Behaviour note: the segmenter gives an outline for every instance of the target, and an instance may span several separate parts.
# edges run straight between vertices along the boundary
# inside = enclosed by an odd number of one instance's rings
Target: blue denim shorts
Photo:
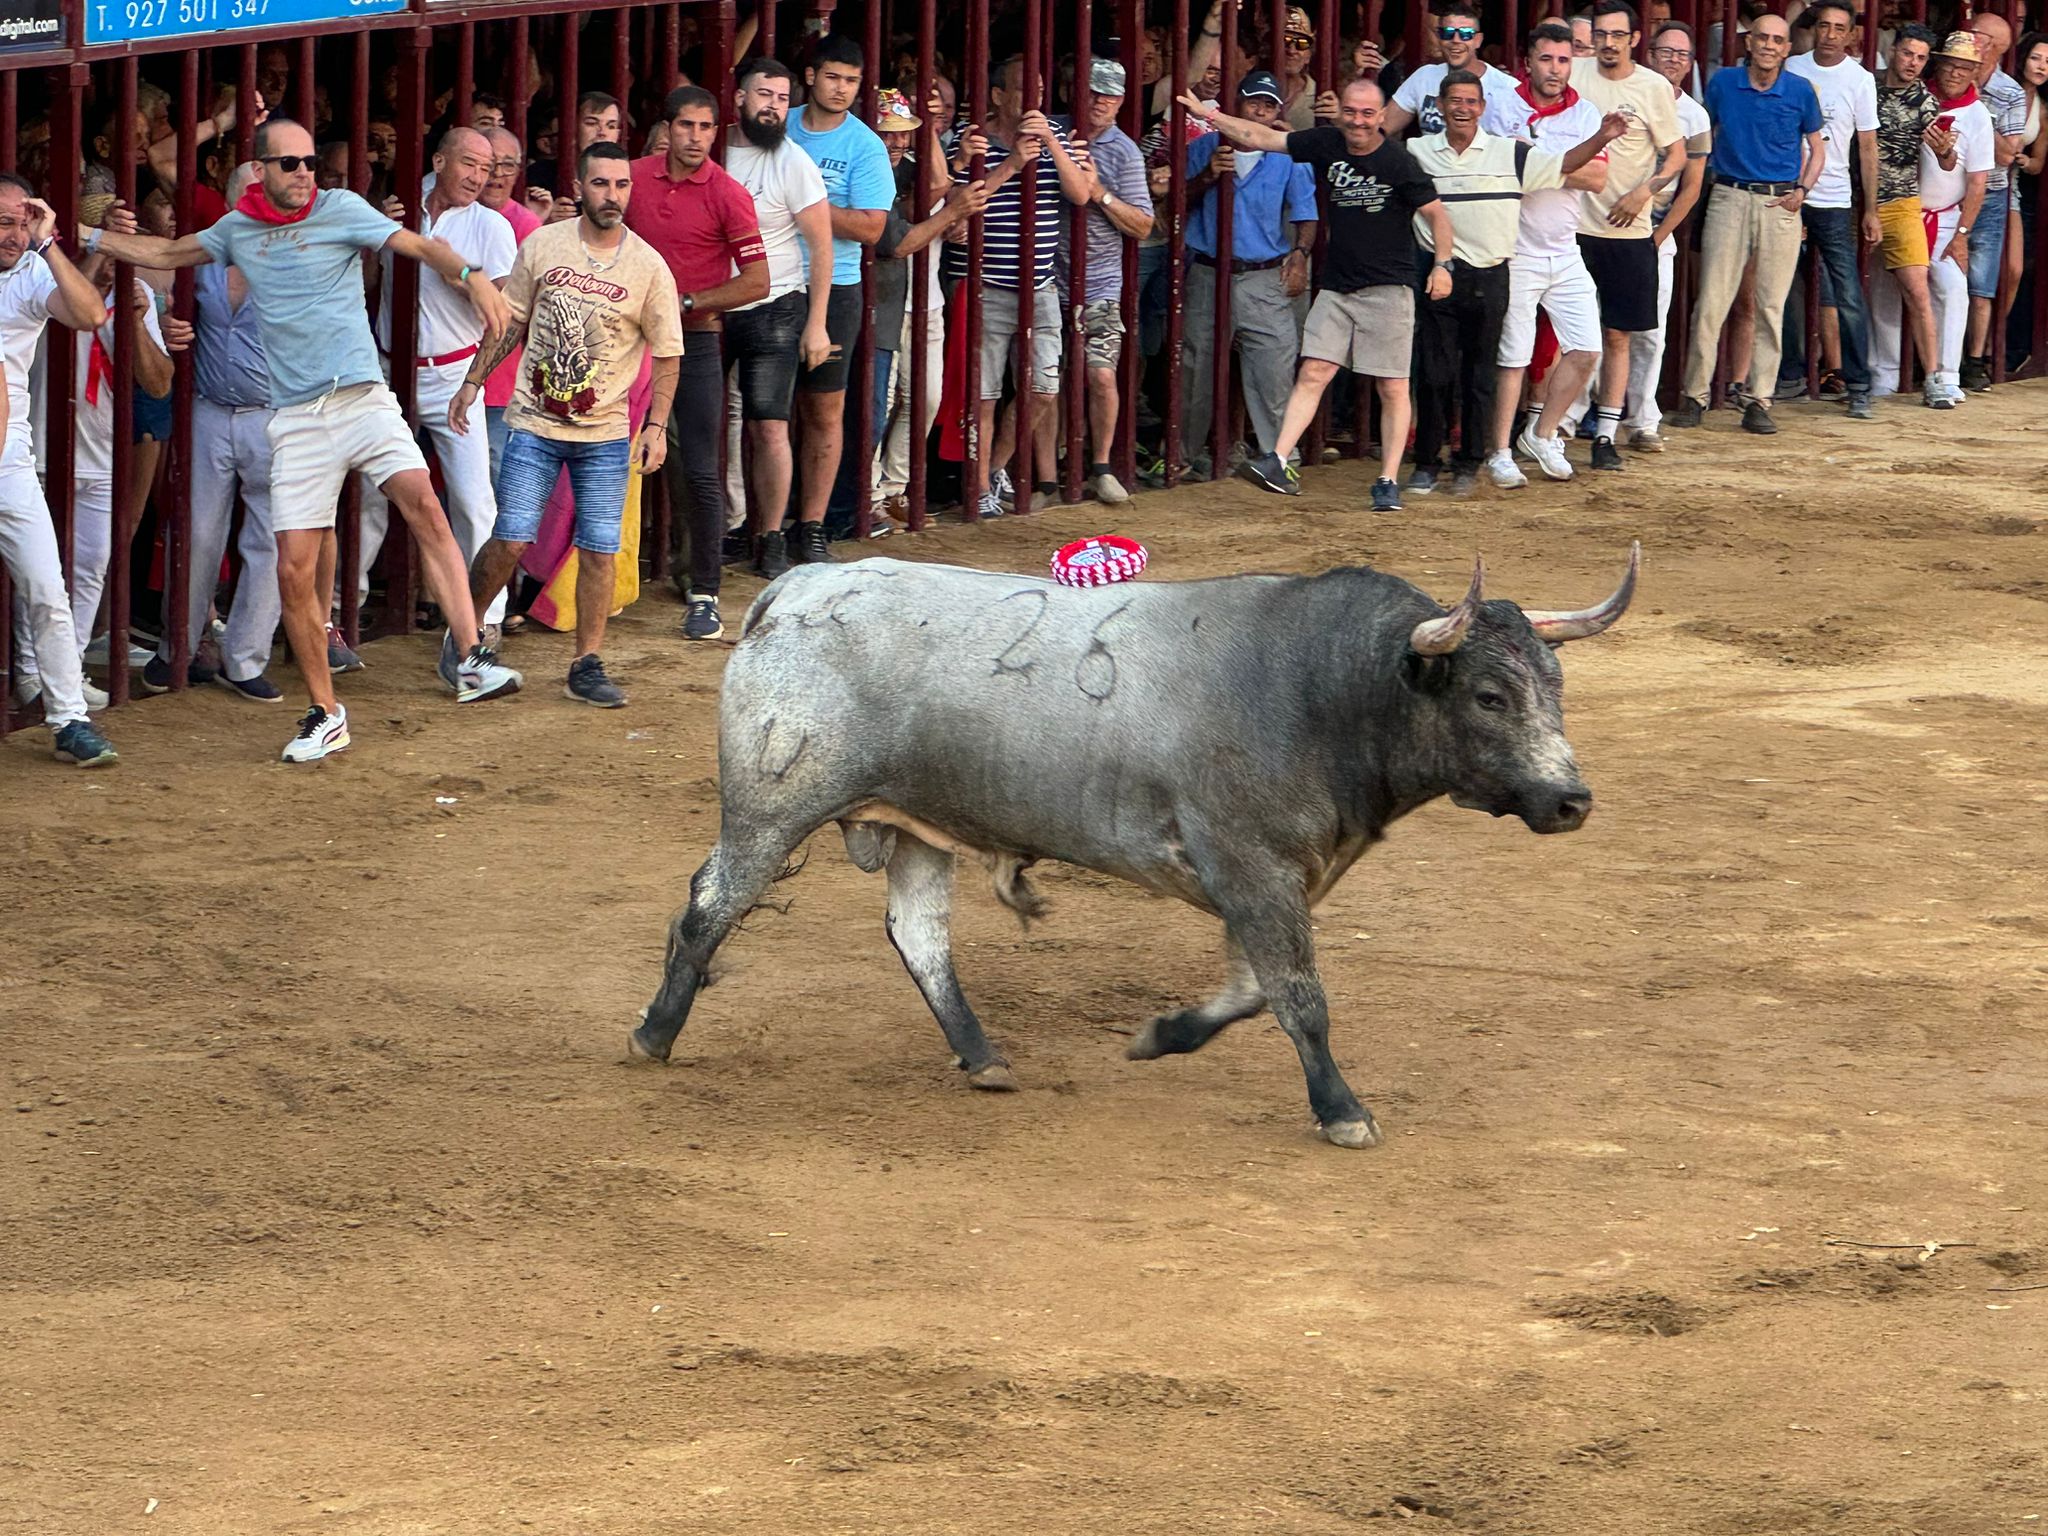
[[[1977,219],[1969,234],[1970,252],[1968,287],[1971,298],[1996,299],[2001,274],[2010,191],[2009,187],[1992,189],[1986,192]]]
[[[536,540],[547,505],[564,467],[568,473],[575,508],[574,547],[595,553],[614,554],[620,549],[625,496],[629,480],[631,440],[626,438],[592,443],[561,441],[514,428],[507,439],[496,488],[498,513],[492,536],[499,541],[526,544]]]

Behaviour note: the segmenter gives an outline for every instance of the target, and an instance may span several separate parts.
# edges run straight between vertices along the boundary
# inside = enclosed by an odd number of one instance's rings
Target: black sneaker
[[[235,680],[222,671],[213,680],[243,700],[267,704],[283,702],[283,693],[261,673],[247,680]]]
[[[727,566],[745,566],[752,560],[754,552],[752,539],[746,528],[729,531],[723,536],[721,550],[721,563]]]
[[[1433,493],[1440,473],[1436,468],[1418,465],[1412,470],[1405,487],[1407,494],[1428,495]]]
[[[337,675],[364,670],[366,664],[358,653],[344,639],[336,627],[330,624],[326,629],[329,668],[331,674]]]
[[[60,728],[54,733],[54,756],[60,761],[87,768],[109,765],[119,760],[118,756],[109,741],[88,721],[74,721]]]
[[[173,676],[170,664],[160,655],[153,655],[145,664],[140,673],[141,685],[146,693],[160,695],[171,691]],[[187,665],[187,685],[199,686],[213,681],[217,675],[214,669],[206,666],[195,658]]]
[[[1596,471],[1622,471],[1625,467],[1623,457],[1611,438],[1601,437],[1596,439],[1591,451],[1590,468]]]
[[[708,641],[720,638],[724,633],[716,595],[692,593],[688,597],[685,617],[682,628],[683,638],[693,641]]]
[[[1992,387],[1990,361],[1988,357],[1966,357],[1962,360],[1960,372],[1960,384],[1963,389],[1972,393],[1989,391]]]
[[[836,557],[830,552],[828,536],[824,524],[820,522],[800,522],[796,529],[796,547],[794,553],[795,562],[805,564],[835,563]]]
[[[1268,453],[1244,462],[1239,471],[1241,477],[1270,492],[1292,496],[1299,494],[1299,472],[1294,466],[1279,458],[1278,454]]]
[[[565,693],[571,699],[598,707],[609,708],[623,707],[627,702],[627,696],[606,674],[601,658],[594,653],[574,660],[568,672]]]
[[[1677,428],[1698,428],[1703,424],[1704,406],[1701,401],[1688,397],[1681,397],[1672,410],[1663,416],[1664,424]]]
[[[753,564],[754,571],[765,579],[771,581],[786,573],[790,567],[784,535],[779,529],[760,535],[757,541]]]
[[[1373,482],[1371,493],[1372,510],[1382,512],[1404,510],[1399,486],[1394,479],[1381,477]]]
[[[1774,435],[1778,429],[1768,408],[1759,400],[1751,399],[1745,408],[1741,425],[1744,431],[1759,435]]]
[[[1478,488],[1478,472],[1469,466],[1459,468],[1454,472],[1451,494],[1455,497],[1468,497]]]

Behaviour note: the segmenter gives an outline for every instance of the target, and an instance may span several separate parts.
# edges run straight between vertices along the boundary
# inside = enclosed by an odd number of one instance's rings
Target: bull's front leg
[[[1198,1051],[1226,1026],[1259,1013],[1267,1003],[1252,970],[1234,941],[1226,937],[1227,979],[1222,989],[1206,1003],[1153,1018],[1134,1038],[1125,1052],[1130,1060],[1143,1060]]]
[[[1234,892],[1218,902],[1231,937],[1242,952],[1277,1019],[1295,1045],[1304,1069],[1309,1100],[1322,1135],[1336,1145],[1355,1148],[1377,1145],[1382,1138],[1372,1115],[1355,1097],[1329,1052],[1327,1002],[1316,967],[1311,925],[1304,892],[1267,890]]]

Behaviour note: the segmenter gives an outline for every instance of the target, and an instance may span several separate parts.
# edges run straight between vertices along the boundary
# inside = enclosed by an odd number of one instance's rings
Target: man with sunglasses
[[[386,382],[361,294],[361,255],[387,247],[462,290],[494,339],[508,326],[506,301],[487,274],[470,266],[449,244],[402,228],[350,191],[316,192],[314,140],[301,124],[273,116],[258,131],[254,148],[263,173],[230,214],[208,229],[176,239],[85,231],[87,246],[139,265],[173,270],[218,261],[240,268],[257,310],[274,413],[267,432],[273,454],[272,517],[278,545],[280,593],[290,647],[313,701],[281,756],[288,762],[317,761],[350,745],[346,714],[336,699],[328,664],[327,609],[335,578],[337,502],[349,474],[363,472],[397,505],[419,545],[427,588],[444,613],[462,659],[456,671],[456,699],[467,704],[516,691],[522,679],[480,641],[465,563],[411,429]]]
[[[1297,6],[1287,10],[1279,82],[1282,95],[1281,116],[1291,131],[1304,131],[1316,125],[1317,82],[1309,72],[1315,45],[1315,31],[1307,10]]]
[[[1454,70],[1472,73],[1479,81],[1487,105],[1513,97],[1519,82],[1509,73],[1491,67],[1479,56],[1484,40],[1477,11],[1454,3],[1436,17],[1435,36],[1441,51],[1441,61],[1424,65],[1402,83],[1386,108],[1383,130],[1388,138],[1398,138],[1414,123],[1424,136],[1441,133],[1446,125],[1437,100],[1446,74]]]
[[[1570,85],[1604,114],[1618,112],[1630,119],[1630,130],[1608,146],[1608,176],[1603,190],[1583,197],[1578,228],[1580,249],[1599,295],[1603,353],[1596,389],[1596,429],[1590,467],[1597,471],[1620,471],[1624,465],[1615,440],[1625,408],[1633,333],[1651,331],[1657,324],[1657,259],[1651,219],[1654,197],[1682,176],[1687,153],[1668,80],[1634,62],[1640,37],[1635,11],[1626,0],[1596,0],[1592,20],[1593,59],[1575,59]]]

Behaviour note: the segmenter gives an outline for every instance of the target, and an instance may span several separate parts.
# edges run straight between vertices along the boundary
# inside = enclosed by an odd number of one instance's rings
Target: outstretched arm
[[[396,255],[416,260],[463,291],[485,326],[486,341],[499,337],[510,326],[510,312],[498,287],[481,267],[474,267],[443,239],[423,237],[410,230],[397,229],[384,245]]]
[[[1211,112],[1189,91],[1178,98],[1190,115],[1204,122],[1227,140],[1241,147],[1265,151],[1284,152],[1289,134],[1283,130],[1218,111]]]

